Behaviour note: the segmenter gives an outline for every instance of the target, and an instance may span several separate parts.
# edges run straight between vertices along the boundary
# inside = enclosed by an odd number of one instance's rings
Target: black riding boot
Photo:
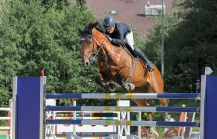
[[[148,68],[149,72],[152,72],[154,70],[154,66],[151,61],[149,61],[145,55],[138,47],[134,46],[134,51],[138,57],[139,56],[143,61],[143,63],[144,61],[146,66],[147,64],[147,70]]]

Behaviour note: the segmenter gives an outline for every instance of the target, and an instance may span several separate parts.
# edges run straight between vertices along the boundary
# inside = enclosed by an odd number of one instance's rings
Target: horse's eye
[[[90,45],[93,43],[91,41],[87,41],[87,44]]]

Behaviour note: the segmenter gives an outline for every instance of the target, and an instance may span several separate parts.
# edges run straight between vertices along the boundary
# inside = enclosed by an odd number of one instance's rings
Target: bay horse
[[[82,51],[82,62],[84,67],[88,68],[91,64],[93,60],[92,56],[96,53],[97,54],[94,55],[98,57],[97,62],[99,72],[95,79],[95,82],[105,89],[109,91],[114,91],[115,87],[114,83],[118,84],[124,89],[128,91],[128,93],[163,93],[164,89],[164,83],[161,75],[159,71],[155,65],[154,67],[154,71],[150,72],[147,70],[145,65],[137,59],[131,57],[131,55],[121,46],[116,46],[112,45],[110,41],[104,36],[105,30],[103,26],[98,22],[88,24],[82,31],[79,27],[78,30],[81,36],[80,39],[80,43]],[[131,99],[139,106],[151,106],[146,100],[142,98],[143,99]],[[163,106],[167,107],[166,98],[159,99]],[[147,111],[148,120],[152,121],[152,113]],[[166,112],[166,118],[171,117]]]

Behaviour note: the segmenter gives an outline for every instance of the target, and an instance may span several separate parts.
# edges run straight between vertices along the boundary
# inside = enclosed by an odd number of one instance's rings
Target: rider
[[[134,45],[134,40],[133,33],[130,28],[130,27],[123,23],[116,23],[113,17],[112,17],[109,16],[104,18],[103,25],[106,30],[106,36],[108,40],[110,40],[113,45],[119,46],[120,44],[124,46],[124,39],[126,39],[126,42],[135,53],[138,56],[145,62],[149,71],[150,72],[154,70],[154,66],[153,66],[152,62],[149,61],[145,55],[139,48]]]

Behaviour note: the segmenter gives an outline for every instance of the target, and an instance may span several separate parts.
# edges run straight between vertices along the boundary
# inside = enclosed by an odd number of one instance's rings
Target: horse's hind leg
[[[146,101],[144,100],[146,99],[131,99],[139,106],[150,106],[150,104]],[[151,121],[152,121],[152,112],[147,112],[148,119]]]
[[[165,107],[167,107],[167,102],[165,98],[161,98],[160,100],[161,104]]]
[[[148,100],[147,102],[145,98],[143,99],[131,99],[139,106],[150,106],[150,103],[149,105]],[[133,90],[130,92],[135,93],[147,93],[148,91],[146,87],[144,86],[142,87],[137,87]],[[147,112],[148,119],[151,121],[152,121],[152,112]]]
[[[149,103],[144,100],[146,99],[131,99],[139,106],[150,106],[150,104]],[[149,121],[152,121],[152,112],[147,112],[147,114]],[[157,133],[154,132],[156,131],[151,131],[155,133],[156,137],[157,137],[160,135]],[[155,130],[155,127],[151,128],[153,127],[149,127],[153,130]]]
[[[169,112],[165,112],[165,121],[173,121],[175,119],[171,118],[171,117],[172,116],[167,113]],[[165,98],[161,98],[160,100],[163,106],[166,107],[167,107],[167,103]]]
[[[146,93],[150,93],[163,92],[163,89],[162,89],[157,86],[156,85],[154,89],[149,82],[146,82],[142,88],[142,90]],[[156,131],[156,127],[154,126],[149,128],[151,129],[150,130],[155,137],[158,138],[159,137],[159,133]],[[147,112],[147,115],[150,121],[152,121],[152,113],[151,112]],[[160,99],[161,103],[165,106],[166,106],[166,99],[162,98],[164,99]],[[148,103],[147,100],[143,100],[146,101],[142,103],[144,104],[145,103]],[[157,88],[160,89],[156,91],[155,89]]]
[[[152,91],[158,93],[163,93],[163,88],[161,87],[157,87],[155,86],[151,88]],[[161,104],[165,107],[167,107],[167,102],[165,98],[161,98],[160,100]],[[165,112],[165,121],[170,121],[171,120],[171,116],[167,113],[169,112]]]

